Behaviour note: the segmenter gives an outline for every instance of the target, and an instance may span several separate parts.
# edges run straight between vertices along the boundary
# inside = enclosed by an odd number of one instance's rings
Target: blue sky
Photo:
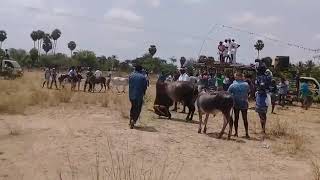
[[[87,49],[95,51],[97,55],[116,55],[123,59],[131,59],[143,54],[151,44],[155,44],[158,49],[157,56],[168,58],[174,56],[197,57],[203,40],[207,39],[201,54],[217,57],[217,43],[226,38],[235,38],[241,46],[238,52],[240,62],[248,63],[253,61],[256,55],[253,45],[257,39],[265,40],[265,47],[261,56],[289,55],[293,61],[310,59],[313,53],[271,41],[257,35],[252,35],[216,26],[208,36],[208,32],[214,24],[222,24],[236,27],[270,37],[293,43],[297,43],[313,49],[320,49],[320,26],[318,22],[320,2],[319,0],[271,0],[267,1],[253,0],[231,0],[227,1],[209,0],[87,0],[1,0],[0,15],[1,24],[0,29],[7,30],[8,38],[4,45],[6,49],[11,47],[29,49],[33,46],[30,36],[31,31],[41,29],[50,33],[55,27],[62,31],[62,36],[58,42],[58,51],[68,53],[67,44],[70,40],[76,41],[79,49]]]

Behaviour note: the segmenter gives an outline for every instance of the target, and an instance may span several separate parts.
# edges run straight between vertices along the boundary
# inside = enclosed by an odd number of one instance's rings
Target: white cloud
[[[141,22],[143,21],[143,17],[138,15],[134,12],[128,9],[116,8],[112,8],[105,14],[105,18],[111,20],[117,20],[121,21],[130,22],[136,23]]]
[[[320,33],[319,33],[314,36],[314,37],[316,40],[320,40]]]
[[[192,4],[197,3],[199,3],[205,0],[180,0],[186,3]]]
[[[148,3],[150,6],[155,7],[159,7],[160,5],[160,0],[145,0],[147,4]]]
[[[249,25],[247,24],[256,25],[271,25],[279,22],[280,20],[278,17],[274,16],[258,16],[251,12],[246,12],[239,16],[235,16],[231,18],[231,22],[238,25]]]

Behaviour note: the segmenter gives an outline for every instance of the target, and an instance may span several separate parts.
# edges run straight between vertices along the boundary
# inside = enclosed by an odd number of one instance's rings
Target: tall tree
[[[74,41],[70,41],[68,44],[68,48],[70,49],[71,53],[71,58],[72,56],[72,52],[75,50],[77,45],[76,44]]]
[[[149,49],[148,50],[150,54],[152,57],[156,54],[157,50],[156,46],[155,45],[151,45]]]
[[[51,34],[52,40],[53,38],[53,49],[54,55],[56,52],[57,44],[57,40],[60,38],[62,33],[61,32],[59,29],[55,29]]]
[[[262,40],[258,40],[254,46],[255,48],[258,52],[258,58],[260,58],[260,52],[264,47],[264,42]]]
[[[0,30],[0,50],[2,47],[3,42],[7,39],[7,35],[6,31],[2,30]]]
[[[40,58],[41,49],[42,41],[45,36],[45,35],[44,31],[40,30],[38,30],[37,33],[38,46],[38,50],[39,56]]]
[[[42,47],[43,49],[46,53],[47,55],[49,51],[52,50],[53,46],[51,39],[51,38],[50,34],[45,34],[45,36],[43,38],[43,42]]]
[[[172,58],[169,58],[172,64],[175,64],[177,61],[178,60],[174,57],[170,57]]]
[[[185,57],[181,57],[180,59],[180,63],[181,67],[183,67],[186,61],[186,58]]]
[[[36,48],[36,42],[38,39],[38,35],[37,31],[32,31],[30,35],[32,40],[33,40],[34,44],[34,48]]]
[[[316,65],[315,64],[312,60],[308,60],[307,62],[306,60],[306,64],[305,62],[307,76],[310,76],[311,74],[311,72]]]
[[[39,54],[37,49],[35,48],[34,48],[30,50],[29,55],[30,53],[31,63],[33,67],[36,61],[37,61],[38,57]]]

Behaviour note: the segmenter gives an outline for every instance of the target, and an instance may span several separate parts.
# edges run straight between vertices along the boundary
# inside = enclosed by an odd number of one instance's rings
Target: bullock
[[[233,120],[230,114],[233,107],[233,103],[234,103],[232,95],[226,92],[201,92],[196,102],[197,108],[198,108],[199,118],[199,126],[198,133],[201,133],[202,127],[202,117],[205,113],[206,116],[204,122],[204,126],[203,133],[206,133],[207,129],[207,123],[209,115],[209,114],[213,114],[215,116],[218,111],[221,111],[224,117],[223,116],[224,121],[222,129],[218,137],[219,138],[221,138],[223,134],[228,123],[229,123],[229,128],[228,139],[230,139],[232,131],[233,124]]]
[[[108,88],[110,87],[110,83],[113,85],[111,86],[115,86],[119,94],[120,92],[118,88],[120,86],[122,86],[123,90],[122,92],[125,93],[125,90],[126,88],[129,84],[129,79],[127,78],[119,77],[115,77],[111,78],[111,76],[109,76],[109,79],[107,83]]]
[[[77,83],[78,89],[79,92],[80,88],[80,84],[83,78],[81,74],[77,74],[74,78],[71,77],[67,74],[61,74],[58,78],[60,88],[61,86],[63,89],[66,82],[70,82],[71,83],[71,87],[73,91],[74,90],[76,86]]]
[[[158,81],[156,85],[156,96],[154,104],[154,110],[157,115],[166,117],[171,118],[171,114],[169,111],[169,107],[173,105],[173,102],[180,102],[187,106],[189,110],[188,114],[186,118],[187,121],[191,121],[193,119],[193,115],[195,111],[195,106],[194,104],[198,94],[198,91],[196,87],[193,83],[189,82],[178,81],[174,82],[164,82]]]
[[[98,91],[101,92],[103,88],[104,88],[106,92],[106,87],[107,79],[104,77],[98,77],[98,78],[93,75],[89,77],[88,77],[86,81],[89,83],[89,90],[87,91],[91,92],[89,91],[94,92],[95,90],[95,86],[96,84],[100,84],[101,86],[100,90]],[[84,91],[86,91],[86,86],[85,84]]]

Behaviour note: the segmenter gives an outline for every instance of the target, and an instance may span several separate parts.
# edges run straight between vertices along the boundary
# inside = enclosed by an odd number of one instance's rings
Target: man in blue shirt
[[[261,128],[262,126],[262,132],[264,136],[266,133],[265,128],[266,130],[267,113],[269,104],[267,102],[268,92],[269,94],[272,78],[273,77],[266,73],[266,67],[265,63],[259,60],[256,60],[257,64],[256,71],[257,71],[256,84],[256,90],[257,88],[256,95],[256,111],[258,114],[260,118]]]
[[[241,111],[243,122],[244,120],[244,125],[246,133],[246,138],[251,138],[249,137],[248,128],[248,122],[247,118],[248,106],[248,96],[250,89],[250,88],[247,82],[244,81],[243,74],[241,73],[236,73],[235,75],[235,79],[228,89],[228,91],[231,95],[232,94],[234,101],[234,109],[235,119],[234,123],[235,127],[235,134],[234,136],[238,137],[238,123],[240,111]]]
[[[138,65],[136,65],[135,70],[129,77],[129,97],[132,107],[131,105],[130,116],[130,128],[133,129],[140,115],[143,102],[143,97],[145,94],[147,87],[147,80],[145,77],[142,72],[142,66]]]

